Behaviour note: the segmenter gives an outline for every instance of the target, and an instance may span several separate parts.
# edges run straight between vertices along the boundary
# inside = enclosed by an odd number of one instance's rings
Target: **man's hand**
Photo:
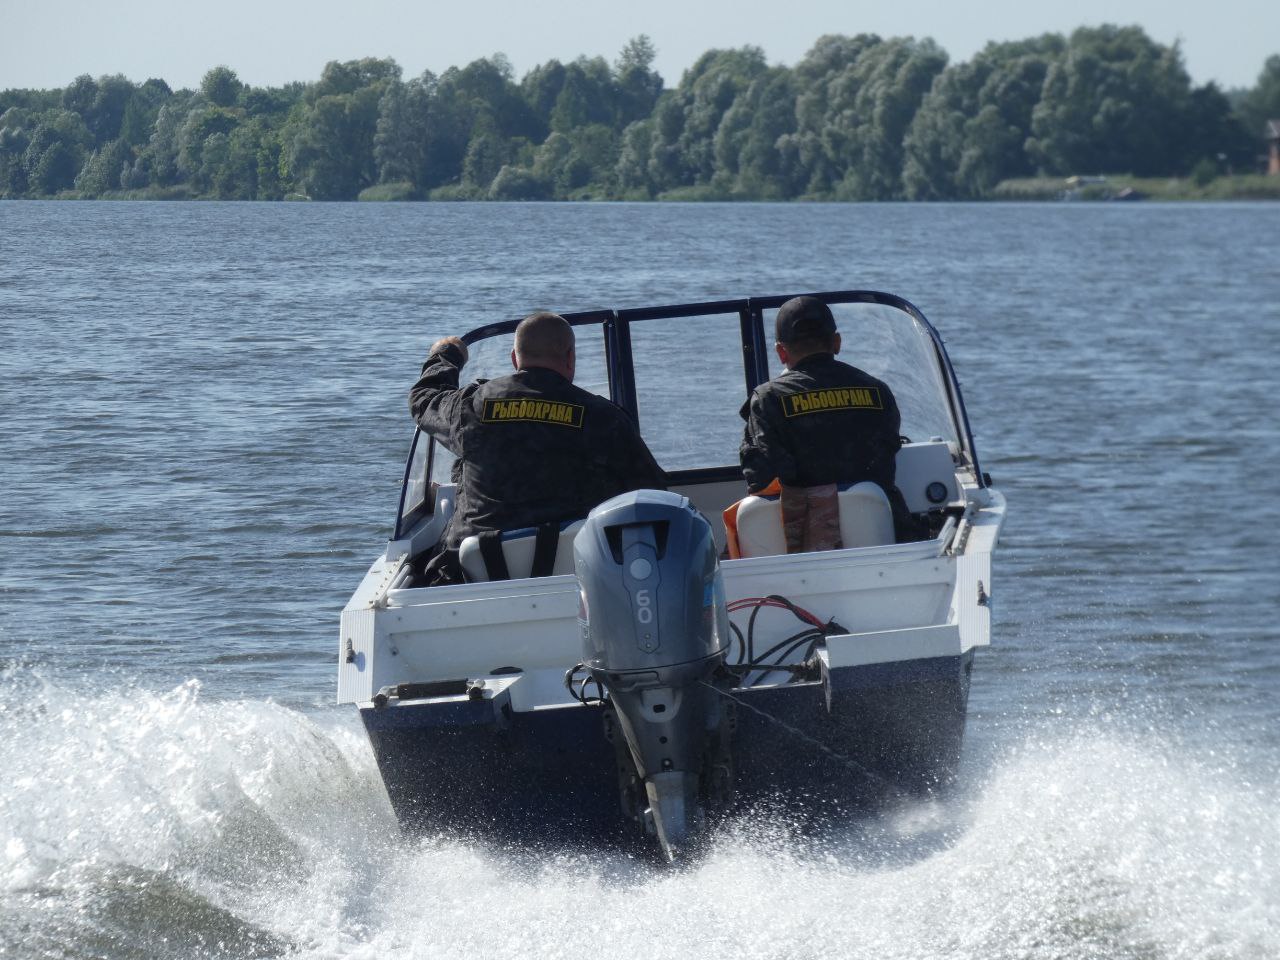
[[[461,350],[463,357],[463,363],[465,364],[469,357],[469,352],[465,343],[458,336],[447,336],[436,341],[431,347],[430,354],[433,355],[440,352],[449,346],[455,346]]]

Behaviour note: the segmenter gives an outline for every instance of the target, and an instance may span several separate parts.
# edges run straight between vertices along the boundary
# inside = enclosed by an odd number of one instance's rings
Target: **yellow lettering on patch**
[[[485,399],[481,422],[490,423],[500,423],[521,421],[548,423],[577,428],[582,428],[586,409],[582,405],[565,402],[530,399]]]
[[[784,396],[781,399],[785,416],[790,417],[812,413],[840,410],[883,409],[878,388],[831,388]]]

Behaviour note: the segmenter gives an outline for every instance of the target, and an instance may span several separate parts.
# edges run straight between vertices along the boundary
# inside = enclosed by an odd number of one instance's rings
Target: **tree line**
[[[653,67],[655,48],[645,35],[631,39],[612,64],[600,57],[542,63],[518,79],[502,54],[406,80],[393,59],[329,62],[317,82],[264,88],[246,86],[227,66],[210,69],[197,90],[173,90],[161,79],[135,84],[123,76],[79,77],[64,89],[0,91],[0,197],[111,196],[348,200],[361,196],[414,199],[977,199],[1007,178],[1100,173],[1199,177],[1255,170],[1266,120],[1280,117],[1280,55],[1268,58],[1253,89],[1224,92],[1213,84],[1193,85],[1177,47],[1157,44],[1141,28],[1106,25],[988,45],[968,62],[949,64],[947,55],[932,39],[824,35],[794,67],[770,65],[757,47],[707,51],[670,90]]]

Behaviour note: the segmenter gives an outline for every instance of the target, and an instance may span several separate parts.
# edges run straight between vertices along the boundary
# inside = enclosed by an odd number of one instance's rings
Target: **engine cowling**
[[[604,691],[625,740],[638,780],[643,783],[649,816],[665,855],[674,861],[704,827],[707,780],[716,766],[722,782],[727,762],[722,701],[711,680],[724,662],[729,639],[728,614],[711,526],[683,495],[646,489],[615,497],[594,509],[574,541],[575,569],[582,595],[583,664]]]

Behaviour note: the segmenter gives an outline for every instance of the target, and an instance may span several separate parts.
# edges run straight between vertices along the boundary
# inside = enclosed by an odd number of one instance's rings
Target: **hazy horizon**
[[[71,0],[52,0],[40,5],[0,0],[0,12],[7,27],[0,35],[0,88],[62,88],[79,75],[123,74],[136,82],[157,76],[175,88],[196,87],[206,70],[224,63],[253,87],[317,80],[325,63],[372,56],[395,58],[407,77],[463,65],[479,57],[505,53],[519,76],[546,60],[601,56],[612,61],[630,37],[647,33],[658,51],[655,66],[669,87],[708,49],[754,45],[762,48],[771,63],[794,65],[822,34],[876,33],[885,36],[932,37],[955,62],[967,61],[989,41],[1013,40],[1104,23],[1138,24],[1159,44],[1180,44],[1188,71],[1197,85],[1213,81],[1225,89],[1253,86],[1267,57],[1280,51],[1280,4],[1265,8],[1254,0],[1224,0],[1216,5],[1165,4],[1152,0],[1085,0],[1064,8],[991,0],[978,18],[940,0],[886,6],[830,0],[798,0],[786,5],[712,0],[696,5],[666,0],[605,12],[583,0],[546,0],[538,6],[505,2],[440,9],[393,0],[369,0],[357,10],[330,0],[267,4],[225,0],[213,22],[199,9],[183,9],[155,0],[134,0],[126,7]]]

